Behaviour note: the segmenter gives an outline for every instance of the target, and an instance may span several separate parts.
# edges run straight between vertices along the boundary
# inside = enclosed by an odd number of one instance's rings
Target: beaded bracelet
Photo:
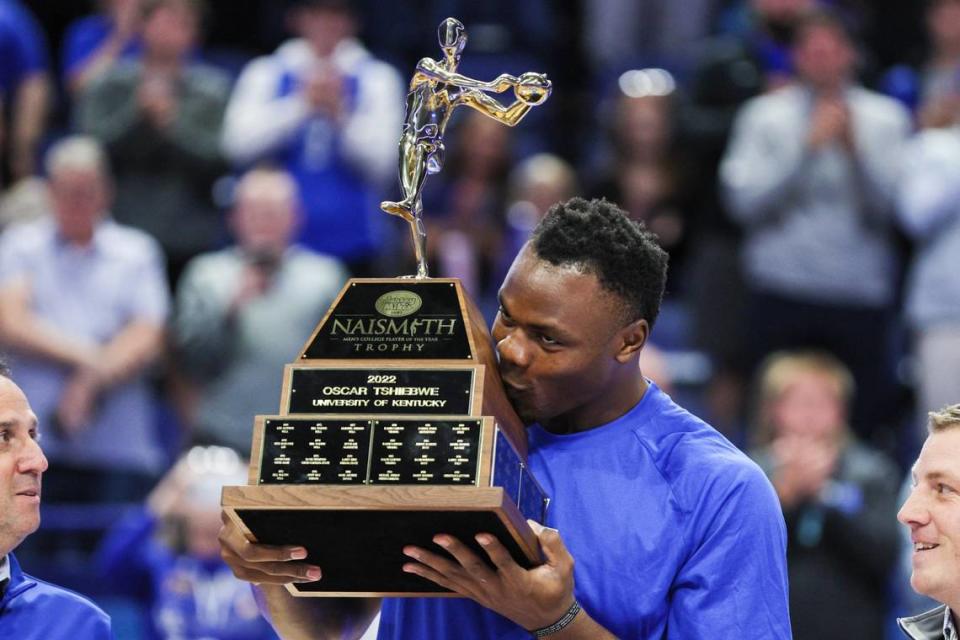
[[[538,639],[557,633],[572,623],[575,618],[582,609],[578,601],[574,600],[573,604],[570,607],[558,621],[546,627],[530,631]]]

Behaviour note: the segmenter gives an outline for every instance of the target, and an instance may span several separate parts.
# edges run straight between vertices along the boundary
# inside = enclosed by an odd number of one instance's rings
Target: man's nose
[[[917,487],[913,487],[908,497],[900,509],[897,515],[898,522],[908,526],[925,524],[928,519],[928,513],[919,494]]]
[[[37,473],[42,473],[46,471],[48,467],[48,461],[38,442],[34,440],[30,440],[19,462],[19,471],[26,473],[32,472]]]
[[[497,344],[497,350],[500,357],[501,361],[513,366],[520,368],[524,368],[529,365],[530,356],[529,345],[522,335],[522,332],[516,330],[508,332]]]

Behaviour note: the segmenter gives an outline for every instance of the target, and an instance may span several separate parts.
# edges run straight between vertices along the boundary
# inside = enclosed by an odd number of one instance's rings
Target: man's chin
[[[537,418],[535,410],[526,404],[520,399],[515,396],[511,396],[508,391],[508,398],[514,410],[524,425],[528,426],[537,422]]]
[[[927,571],[920,571],[914,570],[911,576],[910,583],[914,591],[922,595],[937,599],[937,594],[936,581],[934,577],[929,575]]]

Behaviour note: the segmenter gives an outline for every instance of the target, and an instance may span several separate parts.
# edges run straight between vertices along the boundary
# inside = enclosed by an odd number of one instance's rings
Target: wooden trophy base
[[[262,485],[223,487],[223,502],[226,512],[251,540],[266,544],[300,544],[308,550],[307,562],[321,567],[323,574],[321,581],[286,585],[292,595],[311,597],[449,597],[456,595],[425,579],[402,571],[403,564],[412,560],[401,552],[405,545],[414,545],[441,553],[446,553],[431,540],[438,532],[452,535],[471,547],[480,558],[488,558],[474,538],[477,533],[486,532],[495,535],[522,567],[530,568],[542,562],[536,537],[525,521],[518,508],[500,487],[422,486],[342,486]]]

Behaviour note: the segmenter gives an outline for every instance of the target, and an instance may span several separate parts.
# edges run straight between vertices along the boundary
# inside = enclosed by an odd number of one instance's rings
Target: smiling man
[[[457,592],[463,598],[422,598],[346,601],[291,598],[279,583],[322,579],[322,568],[302,563],[306,549],[250,544],[229,521],[221,535],[224,557],[239,577],[261,584],[266,612],[284,638],[356,638],[364,630],[366,617],[381,609],[379,639],[521,639],[534,635],[558,640],[599,639],[789,639],[784,523],[775,494],[761,471],[716,431],[681,408],[639,371],[639,357],[657,316],[666,278],[666,256],[653,236],[610,202],[574,199],[552,207],[514,263],[500,291],[500,309],[493,328],[504,386],[519,415],[529,424],[529,466],[552,499],[545,528],[535,523],[546,563],[529,571],[519,567],[493,536],[481,532],[476,539],[496,568],[492,569],[460,541],[440,531],[429,549],[407,546],[402,551],[411,559],[403,568]]]
[[[898,515],[898,520],[910,528],[913,547],[911,585],[918,592],[943,603],[940,607],[919,615],[897,620],[908,637],[918,640],[957,640],[958,617],[956,612],[960,611],[960,403],[929,414],[929,435],[913,468],[913,489]]]
[[[69,591],[35,579],[22,572],[11,551],[39,527],[40,520],[41,476],[47,468],[47,461],[39,445],[37,419],[22,391],[10,378],[7,367],[0,360],[0,626],[4,636],[21,640],[104,640],[112,637],[109,617],[89,601]]]

